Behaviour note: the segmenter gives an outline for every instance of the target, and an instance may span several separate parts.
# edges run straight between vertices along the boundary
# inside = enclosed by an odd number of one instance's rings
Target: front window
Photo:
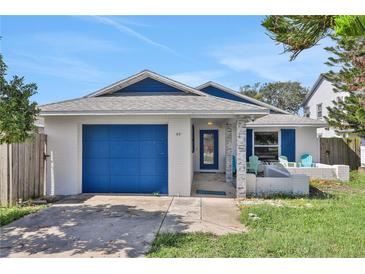
[[[322,117],[322,104],[323,103],[317,105],[317,119],[321,119]]]
[[[274,132],[254,132],[254,155],[258,156],[260,160],[265,161],[273,161],[278,160],[279,150],[278,132],[276,131]]]

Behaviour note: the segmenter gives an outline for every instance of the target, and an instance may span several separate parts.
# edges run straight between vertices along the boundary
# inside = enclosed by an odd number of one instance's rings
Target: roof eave
[[[230,115],[266,115],[269,113],[266,111],[260,110],[230,111],[226,111],[222,110],[218,111],[179,111],[174,110],[172,111],[41,111],[40,116],[91,116],[96,115],[94,116],[103,115],[121,115],[125,116],[132,115],[193,115],[197,114],[208,115],[210,114],[215,115],[221,115],[219,114],[225,115],[229,114]]]
[[[287,127],[307,127],[322,128],[328,126],[327,124],[320,124],[322,125],[316,124],[291,124],[293,123],[289,124],[253,124],[249,123],[248,122],[247,127],[253,128],[266,127],[282,127],[280,128]]]

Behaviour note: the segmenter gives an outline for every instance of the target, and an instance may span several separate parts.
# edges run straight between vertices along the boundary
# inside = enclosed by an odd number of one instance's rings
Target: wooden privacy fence
[[[0,145],[0,204],[4,206],[17,204],[20,199],[24,201],[31,198],[35,198],[44,195],[45,165],[45,153],[47,136],[44,134],[37,134],[31,139],[25,143],[17,144],[4,144]]]
[[[351,170],[355,170],[359,168],[361,164],[360,156],[361,154],[361,142],[360,138],[320,138],[320,162],[324,164],[334,165],[338,164],[349,165]]]

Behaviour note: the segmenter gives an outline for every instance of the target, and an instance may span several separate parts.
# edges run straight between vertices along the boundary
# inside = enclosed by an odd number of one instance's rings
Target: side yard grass
[[[44,206],[40,206],[36,205],[38,206],[20,206],[4,207],[0,207],[0,226],[3,226],[8,224],[15,220],[16,220],[26,215],[36,212],[42,208],[44,208]]]
[[[250,232],[239,234],[233,234],[221,236],[215,236],[211,234],[198,233],[176,234],[161,234],[157,236],[148,255],[150,257],[365,257],[365,173],[352,172],[350,183],[342,183],[316,180],[311,182],[311,195],[307,198],[286,198],[258,199],[262,202],[255,205],[241,206],[241,218],[243,223],[248,226]],[[260,218],[249,218],[250,213]]]

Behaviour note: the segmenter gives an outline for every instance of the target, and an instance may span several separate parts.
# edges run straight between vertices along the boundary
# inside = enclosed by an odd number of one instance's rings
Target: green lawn
[[[276,198],[275,203],[281,206],[276,206],[265,204],[243,207],[241,211],[241,221],[249,227],[249,233],[218,236],[203,233],[191,234],[161,234],[156,238],[148,255],[150,257],[365,257],[365,174],[351,173],[351,182],[345,184],[340,182],[315,181],[311,183],[311,196],[307,198]],[[248,217],[249,212],[256,214],[261,219],[254,221]]]
[[[20,218],[26,215],[36,212],[45,206],[21,206],[23,207],[18,206],[14,206],[12,207],[0,207],[0,226],[3,226],[10,223],[15,220]]]

